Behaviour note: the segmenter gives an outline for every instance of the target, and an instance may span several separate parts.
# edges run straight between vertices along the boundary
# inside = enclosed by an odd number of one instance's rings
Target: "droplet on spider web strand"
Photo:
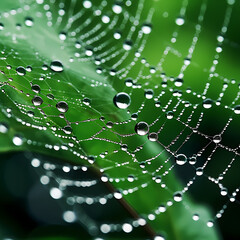
[[[52,61],[50,65],[51,70],[55,72],[62,72],[63,70],[63,66],[61,62],[57,60],[53,61]]]
[[[113,103],[116,104],[114,105],[120,109],[127,109],[125,108],[129,107],[130,103],[131,103],[131,99],[129,95],[128,94],[124,92],[119,92],[121,93],[116,94],[113,99]]]
[[[147,123],[145,122],[141,122],[137,123],[135,127],[135,131],[138,135],[143,136],[147,134],[148,134],[149,130],[149,127]]]

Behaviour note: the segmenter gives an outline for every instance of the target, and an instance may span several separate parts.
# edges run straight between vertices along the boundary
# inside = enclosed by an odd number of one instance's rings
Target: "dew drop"
[[[33,18],[29,17],[26,17],[25,20],[25,25],[28,27],[32,27],[34,24]]]
[[[112,6],[112,8],[113,12],[117,14],[120,14],[122,11],[122,6],[120,4],[116,3]]]
[[[192,218],[194,221],[198,221],[199,219],[199,215],[198,214],[194,214],[192,217]]]
[[[13,144],[16,146],[21,146],[23,143],[23,138],[19,135],[15,135],[12,140]]]
[[[146,99],[152,99],[154,94],[153,91],[154,90],[148,89],[146,91],[145,89],[144,95]]]
[[[32,90],[33,91],[37,93],[40,93],[40,89],[41,90],[39,85],[35,84],[34,85],[33,84],[31,88]]]
[[[176,87],[181,87],[183,84],[183,80],[184,79],[179,78],[175,79],[174,83]]]
[[[182,192],[175,192],[173,197],[174,201],[179,202],[183,201],[182,200]]]
[[[183,154],[178,154],[175,158],[177,164],[180,165],[184,165],[187,161],[187,157]]]
[[[203,175],[203,168],[202,167],[198,167],[196,170],[196,175],[199,176]]]
[[[132,41],[128,40],[126,40],[125,42],[124,40],[123,47],[126,51],[127,51],[131,50],[132,46]]]
[[[203,107],[206,109],[210,109],[212,106],[213,101],[212,100],[208,98],[207,100],[206,98],[203,102]]]
[[[238,106],[235,106],[234,111],[235,114],[240,114],[240,105],[236,105]]]
[[[197,157],[190,157],[188,160],[189,164],[193,165],[196,164],[197,159],[195,158]]]
[[[117,40],[121,38],[121,32],[117,31],[113,34],[113,37]]]
[[[68,111],[68,105],[65,101],[61,101],[56,104],[56,108],[61,112],[64,113]]]
[[[175,22],[177,22],[175,23],[179,26],[182,26],[185,22],[185,21],[182,17],[178,17]]]
[[[23,76],[26,74],[26,69],[24,67],[20,66],[16,68],[16,71],[18,75]]]
[[[131,98],[130,97],[127,93],[121,92],[117,94],[116,94],[113,99],[113,104],[114,102],[115,106],[121,109],[125,109],[129,106],[131,102]]]
[[[213,221],[208,221],[207,224],[208,227],[213,227],[214,225]]]
[[[213,142],[217,144],[218,143],[220,143],[222,139],[221,136],[222,135],[215,135],[213,138]]]
[[[61,62],[56,60],[54,61],[52,61],[50,65],[51,70],[55,72],[62,72],[63,70],[63,66]]]
[[[40,106],[43,102],[42,98],[39,96],[34,96],[32,100],[33,105],[36,106]]]
[[[60,189],[53,187],[55,188],[51,188],[50,193],[51,197],[54,199],[60,199],[62,196],[62,191]]]
[[[166,118],[169,119],[173,119],[174,115],[175,114],[171,111],[168,111],[166,114]]]
[[[66,40],[67,36],[66,32],[60,32],[59,35],[59,39],[63,41]]]
[[[64,133],[69,135],[70,134],[72,133],[72,129],[71,126],[68,125],[64,127],[63,128]]]
[[[228,194],[228,190],[225,188],[221,188],[220,194],[223,196],[226,196]]]
[[[0,133],[7,133],[9,128],[7,124],[2,122],[0,122]]]
[[[141,122],[137,123],[135,127],[135,131],[138,135],[143,136],[147,134],[148,134],[149,130],[149,127],[147,123],[145,122]]]
[[[150,34],[152,30],[152,25],[147,23],[146,23],[142,25],[142,30],[144,34]]]
[[[148,137],[149,141],[154,142],[158,140],[158,134],[154,132],[153,132],[149,134]]]

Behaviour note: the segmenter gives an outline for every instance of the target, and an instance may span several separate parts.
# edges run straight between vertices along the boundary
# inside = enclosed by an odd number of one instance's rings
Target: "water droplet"
[[[178,154],[175,158],[177,164],[180,165],[184,165],[187,161],[187,157],[183,154]]]
[[[40,106],[43,102],[42,98],[39,96],[34,96],[32,100],[33,105],[36,106]]]
[[[67,36],[66,32],[60,32],[59,35],[59,39],[63,41],[66,40]]]
[[[53,199],[60,199],[62,196],[63,195],[61,190],[57,188],[53,187],[55,188],[51,188],[50,190],[50,194]]]
[[[176,192],[175,192],[173,197],[174,201],[179,202],[183,201],[182,200],[182,192],[178,192],[180,191]]]
[[[199,215],[198,214],[194,214],[192,218],[194,221],[198,221],[199,219]]]
[[[212,106],[213,101],[212,100],[208,98],[207,100],[206,98],[203,102],[203,107],[206,109],[210,109]]]
[[[146,91],[145,89],[144,95],[146,99],[152,99],[154,94],[153,91],[154,90],[148,89]]]
[[[123,48],[127,51],[131,50],[132,46],[132,41],[128,40],[126,40],[123,44]]]
[[[22,136],[18,135],[15,135],[12,140],[13,144],[16,146],[21,146],[23,144],[23,140]]]
[[[70,223],[74,222],[76,220],[76,216],[74,212],[72,211],[65,211],[63,214],[63,218],[65,222]]]
[[[222,139],[221,136],[222,135],[215,135],[213,138],[213,142],[217,144],[218,143],[220,143]]]
[[[164,240],[166,239],[162,236],[158,235],[159,236],[155,236],[154,239],[155,240]]]
[[[121,150],[123,151],[127,151],[128,149],[128,148],[127,144],[123,144],[122,146],[121,144]]]
[[[0,23],[0,30],[3,30],[4,28],[4,24],[2,23]]]
[[[56,105],[56,107],[60,112],[64,113],[68,111],[68,104],[66,102],[62,101],[58,102]]]
[[[91,101],[89,98],[84,98],[83,101],[84,104],[88,106],[90,105]]]
[[[50,65],[51,70],[55,72],[62,72],[63,70],[63,66],[61,62],[56,60],[54,61],[52,61]]]
[[[113,35],[113,37],[117,40],[121,38],[121,32],[120,31],[116,31]]]
[[[138,135],[143,136],[147,134],[148,134],[149,130],[149,127],[147,123],[145,122],[141,122],[137,123],[135,127],[135,131]]]
[[[25,20],[25,25],[29,27],[32,27],[34,23],[33,18],[29,17],[26,17]]]
[[[175,79],[174,83],[176,87],[181,87],[183,84],[183,79],[178,78],[176,79]]]
[[[213,227],[214,225],[213,221],[208,221],[207,224],[208,227]]]
[[[70,134],[72,133],[72,129],[71,126],[68,125],[64,127],[63,128],[64,133],[69,135]]]
[[[194,165],[195,164],[197,160],[196,157],[190,157],[188,161],[190,163],[188,164]]]
[[[109,121],[106,123],[107,128],[112,128],[113,126],[113,122]]]
[[[113,12],[117,14],[120,14],[122,11],[122,6],[120,4],[116,3],[112,6],[112,8]]]
[[[168,111],[166,114],[167,119],[173,119],[174,115],[175,114],[171,111]]]
[[[18,75],[23,76],[26,74],[26,69],[24,67],[20,66],[17,68],[16,67],[16,71]]]
[[[234,111],[235,114],[240,114],[240,105],[236,105],[238,106],[235,106]]]
[[[125,85],[128,87],[132,87],[133,85],[133,80],[130,78],[129,78],[125,80]]]
[[[175,23],[179,26],[182,26],[185,22],[185,21],[182,17],[178,17],[175,22],[177,22]]]
[[[88,9],[92,7],[92,5],[91,1],[87,0],[86,0],[82,2],[84,3],[83,4],[84,8]]]
[[[133,113],[131,116],[131,119],[135,121],[137,120],[138,116],[138,114],[137,113]]]
[[[32,71],[32,67],[31,66],[27,66],[26,69],[26,71],[31,72]]]
[[[221,188],[220,194],[223,196],[225,196],[229,193],[228,192],[227,188]]]
[[[125,109],[129,106],[131,102],[131,98],[130,97],[127,93],[121,92],[117,94],[116,94],[113,99],[113,104],[114,102],[115,106],[121,109]]]
[[[146,23],[142,25],[142,30],[144,34],[150,34],[152,29],[152,25],[148,23]]]
[[[184,64],[187,66],[190,65],[191,61],[189,58],[185,58],[184,60]]]
[[[129,182],[133,182],[135,179],[136,178],[132,175],[129,175],[127,179],[128,179]]]
[[[31,88],[32,90],[33,91],[37,93],[40,93],[40,89],[41,90],[39,85],[35,84],[34,85],[33,84]]]
[[[153,142],[157,141],[158,139],[158,134],[154,132],[153,132],[148,135],[148,139]]]
[[[2,122],[0,122],[0,133],[7,133],[9,128],[7,124]]]
[[[196,170],[196,175],[199,176],[203,175],[203,168],[202,167],[198,167]]]

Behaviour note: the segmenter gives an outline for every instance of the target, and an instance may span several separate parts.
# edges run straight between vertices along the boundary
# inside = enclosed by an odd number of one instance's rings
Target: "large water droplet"
[[[50,65],[51,70],[53,70],[55,72],[62,72],[63,70],[63,66],[61,62],[56,60],[54,61],[52,61]]]
[[[39,96],[34,96],[32,100],[33,105],[35,106],[39,106],[43,103],[43,99]]]
[[[16,68],[16,71],[18,75],[23,76],[26,74],[26,69],[24,67],[20,66]]]
[[[33,90],[31,91],[35,91],[33,92],[39,93],[40,91],[41,90],[39,85],[35,84],[33,85],[32,85],[31,89]]]
[[[187,161],[187,157],[183,154],[178,154],[175,159],[177,164],[180,165],[184,165]]]
[[[222,139],[221,136],[222,135],[215,135],[213,138],[213,142],[217,144],[218,143],[220,143]]]
[[[62,101],[61,101],[57,103],[56,106],[59,111],[63,113],[67,112],[68,110],[68,104],[66,102]]]
[[[113,103],[116,104],[114,105],[121,109],[125,109],[130,105],[131,101],[131,100],[130,96],[127,93],[121,92],[117,94],[116,94],[113,99]]]
[[[141,122],[137,123],[135,127],[135,131],[138,135],[143,136],[147,134],[148,134],[149,130],[149,127],[147,123],[145,122]]]

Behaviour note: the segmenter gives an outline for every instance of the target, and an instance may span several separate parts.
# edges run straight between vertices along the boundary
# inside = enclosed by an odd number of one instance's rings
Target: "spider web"
[[[10,140],[20,149],[25,145],[29,149],[46,149],[53,152],[65,152],[69,158],[73,156],[80,160],[83,166],[52,163],[33,157],[32,166],[39,170],[41,183],[49,186],[50,195],[55,199],[64,198],[70,210],[64,212],[63,217],[66,222],[81,221],[93,235],[99,230],[104,234],[122,230],[127,233],[138,227],[154,221],[162,214],[179,202],[184,205],[185,210],[190,212],[194,221],[201,221],[201,217],[184,199],[187,192],[192,192],[206,185],[214,192],[219,200],[219,208],[214,217],[205,223],[208,227],[212,227],[217,218],[221,218],[229,205],[239,203],[237,196],[239,189],[239,178],[235,183],[231,183],[232,176],[236,174],[239,157],[239,135],[236,130],[239,126],[240,102],[239,84],[237,80],[238,71],[227,63],[227,52],[238,51],[240,45],[229,38],[228,31],[234,29],[230,23],[235,20],[239,3],[231,0],[219,4],[223,6],[216,29],[211,33],[207,33],[207,25],[210,21],[208,15],[215,7],[207,1],[199,1],[195,3],[185,0],[175,4],[176,10],[171,8],[172,3],[148,2],[143,0],[114,2],[108,1],[42,1],[26,1],[18,2],[19,7],[1,13],[1,90],[1,107],[2,111],[0,131],[3,135],[10,132],[10,121],[14,122],[16,132]],[[160,191],[164,192],[165,196],[154,209],[144,210],[139,219],[130,219],[121,223],[99,223],[82,212],[77,213],[76,206],[84,204],[91,205],[106,205],[110,199],[135,198],[139,191],[151,191],[153,183],[159,186]],[[75,190],[71,192],[68,188],[96,188],[100,182],[110,182],[119,190],[103,195],[81,195]],[[70,172],[84,172],[90,169],[92,164],[102,175],[100,179],[81,180],[72,178]],[[48,133],[45,140],[40,135],[22,131],[22,127]],[[171,179],[175,172],[183,182],[175,187]],[[48,31],[57,31],[58,39],[49,39]],[[46,39],[46,49],[38,49],[39,41]],[[85,64],[86,68],[78,72],[78,64]],[[38,27],[42,37],[31,32]],[[94,66],[95,73],[90,72],[87,66]],[[47,53],[52,51],[50,61]],[[12,30],[7,29],[12,25],[16,27]],[[55,107],[62,102],[62,108]],[[159,235],[155,239],[165,239]]]

